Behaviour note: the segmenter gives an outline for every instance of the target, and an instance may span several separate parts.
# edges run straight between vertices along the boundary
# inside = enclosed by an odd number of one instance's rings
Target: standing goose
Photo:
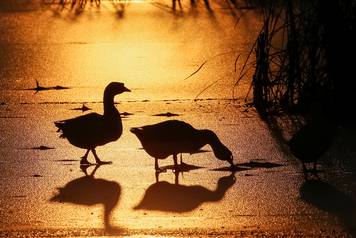
[[[120,115],[114,104],[114,99],[115,95],[125,92],[130,92],[130,90],[125,87],[123,83],[116,82],[112,82],[104,89],[104,97],[103,101],[104,105],[104,114],[102,115],[95,113],[91,113],[81,116],[66,120],[55,122],[56,127],[58,127],[58,132],[62,132],[60,138],[67,138],[69,142],[73,145],[87,150],[80,163],[83,164],[89,164],[87,157],[91,150],[93,154],[97,164],[109,163],[100,160],[96,153],[95,148],[97,147],[119,139],[122,133],[122,123]]]
[[[131,128],[130,131],[137,136],[146,152],[151,156],[155,158],[155,169],[159,171],[158,159],[164,159],[171,155],[173,155],[174,166],[177,167],[177,154],[182,153],[192,153],[196,152],[206,144],[210,145],[217,159],[228,161],[234,167],[232,152],[224,145],[222,143],[214,132],[210,130],[199,130],[194,128],[189,124],[182,121],[174,120],[169,120],[157,124],[149,125],[137,128]]]
[[[310,171],[316,173],[317,171],[317,161],[331,146],[335,138],[337,133],[336,126],[325,116],[321,105],[317,102],[313,102],[311,106],[310,112],[307,118],[307,124],[303,126],[300,130],[295,133],[292,138],[288,141],[288,145],[291,152],[294,156],[302,162],[303,170],[305,174]],[[313,163],[313,170],[307,169],[306,164]]]

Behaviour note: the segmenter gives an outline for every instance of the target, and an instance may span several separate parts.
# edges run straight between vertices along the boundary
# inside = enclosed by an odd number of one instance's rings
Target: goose
[[[56,127],[58,127],[58,132],[62,133],[59,137],[65,138],[73,145],[87,150],[80,162],[80,164],[89,164],[87,158],[90,151],[93,153],[97,164],[110,163],[108,162],[101,161],[97,155],[95,148],[119,139],[122,133],[122,123],[120,115],[114,104],[114,96],[126,92],[130,92],[130,90],[125,87],[123,83],[116,82],[112,82],[107,85],[104,91],[104,97],[103,101],[104,107],[104,114],[102,115],[95,113],[91,113],[70,119],[54,122]]]
[[[305,164],[313,163],[313,172],[317,172],[316,168],[318,159],[327,151],[332,144],[336,136],[336,126],[328,120],[325,116],[321,106],[319,102],[313,102],[311,106],[310,113],[307,117],[307,122],[301,129],[297,131],[287,143],[289,147],[291,153],[298,159],[302,162],[303,170],[304,173],[310,171]]]
[[[158,159],[164,159],[173,154],[174,167],[177,168],[177,154],[182,153],[192,153],[196,152],[206,144],[210,145],[216,158],[229,162],[232,168],[234,166],[233,161],[233,157],[231,151],[224,145],[222,143],[214,132],[206,129],[202,130],[195,129],[194,127],[187,123],[179,120],[170,120],[162,122],[156,124],[133,128],[129,130],[136,135],[146,152],[155,159],[155,167],[156,171],[160,171],[158,164]]]

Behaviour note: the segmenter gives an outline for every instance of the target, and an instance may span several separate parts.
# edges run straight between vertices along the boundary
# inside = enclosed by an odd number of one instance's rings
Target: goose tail
[[[64,126],[63,122],[54,122],[55,126],[59,129],[55,132],[62,132],[60,136],[60,138],[66,138],[63,132],[64,132],[63,129],[63,124]]]

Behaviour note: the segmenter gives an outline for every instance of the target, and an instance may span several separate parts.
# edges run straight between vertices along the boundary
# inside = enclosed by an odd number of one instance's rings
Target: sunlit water
[[[340,228],[337,220],[301,201],[299,191],[304,179],[296,163],[285,154],[272,138],[266,125],[252,108],[241,106],[249,85],[248,77],[233,91],[238,74],[260,27],[258,16],[254,11],[246,10],[233,12],[226,3],[210,1],[212,12],[206,8],[203,1],[197,1],[196,7],[182,0],[182,9],[177,8],[175,14],[171,8],[171,1],[135,1],[114,6],[111,1],[101,1],[100,7],[88,4],[80,15],[68,6],[44,5],[37,1],[1,1],[0,6],[0,168],[0,182],[2,193],[0,197],[0,226],[3,231],[29,229],[28,234],[43,236],[104,236],[104,201],[90,206],[49,201],[64,185],[85,175],[79,168],[79,158],[85,152],[71,145],[65,140],[60,139],[52,122],[81,115],[81,110],[70,110],[81,107],[83,103],[95,112],[102,113],[102,94],[105,87],[111,81],[122,81],[133,91],[115,97],[119,111],[133,114],[123,119],[124,131],[122,137],[117,141],[98,148],[98,154],[104,160],[113,161],[113,165],[104,165],[98,169],[94,177],[105,180],[103,185],[117,184],[121,189],[117,203],[111,212],[110,222],[116,227],[123,229],[123,235],[143,237],[147,235],[188,236],[224,235],[229,236],[270,232],[319,234],[321,226],[329,231]],[[200,201],[190,209],[179,212],[169,212],[133,209],[142,199],[147,189],[155,184],[154,160],[142,150],[138,139],[129,132],[129,128],[159,122],[168,118],[152,116],[166,111],[180,115],[172,118],[187,121],[197,128],[208,128],[216,132],[221,140],[233,153],[236,162],[240,163],[252,161],[268,162],[278,166],[271,168],[246,167],[245,171],[236,172],[236,182],[223,192],[216,190],[220,178],[230,175],[228,171],[212,171],[228,165],[215,158],[209,147],[205,147],[209,152],[183,156],[183,161],[203,168],[179,175],[179,183],[183,186],[197,186],[222,197],[215,201]],[[70,89],[35,92],[29,89],[36,87],[36,79],[44,87],[64,86]],[[175,177],[171,170],[160,175],[159,179],[174,185]],[[30,149],[42,145],[55,148],[48,150],[36,150]],[[172,158],[160,162],[162,166],[172,164]],[[242,16],[238,25],[232,13]],[[241,53],[241,57],[235,65],[235,60]],[[237,102],[231,102],[233,95]],[[100,190],[94,187],[92,193]],[[193,101],[194,97],[202,100]]]

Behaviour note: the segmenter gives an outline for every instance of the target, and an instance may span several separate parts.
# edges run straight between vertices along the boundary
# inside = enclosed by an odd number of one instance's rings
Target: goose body
[[[288,142],[289,149],[294,156],[302,162],[304,172],[308,172],[307,171],[306,163],[313,163],[314,171],[316,171],[316,165],[317,161],[329,148],[334,140],[336,136],[336,129],[335,125],[325,118],[321,110],[319,105],[313,105],[308,122],[299,130],[298,130]]]
[[[104,95],[104,114],[102,115],[95,113],[91,113],[70,119],[55,122],[56,127],[58,127],[58,131],[62,133],[60,137],[65,138],[73,145],[80,148],[88,150],[82,158],[81,164],[88,164],[87,157],[90,150],[93,153],[97,163],[103,163],[96,154],[95,149],[97,146],[101,146],[113,141],[115,141],[119,139],[122,133],[122,124],[120,115],[114,104],[114,96],[121,93],[131,91],[125,87],[123,83],[112,82],[105,88]]]
[[[226,160],[233,166],[233,160],[231,151],[224,145],[223,145],[214,132],[210,130],[200,130],[196,129],[186,122],[175,120],[169,120],[159,123],[136,128],[131,128],[131,132],[137,136],[146,152],[151,156],[155,158],[155,168],[158,169],[158,159],[164,159],[173,154],[174,165],[177,166],[177,154],[182,153],[194,153],[207,144],[209,144],[212,148],[216,157],[221,160]]]

